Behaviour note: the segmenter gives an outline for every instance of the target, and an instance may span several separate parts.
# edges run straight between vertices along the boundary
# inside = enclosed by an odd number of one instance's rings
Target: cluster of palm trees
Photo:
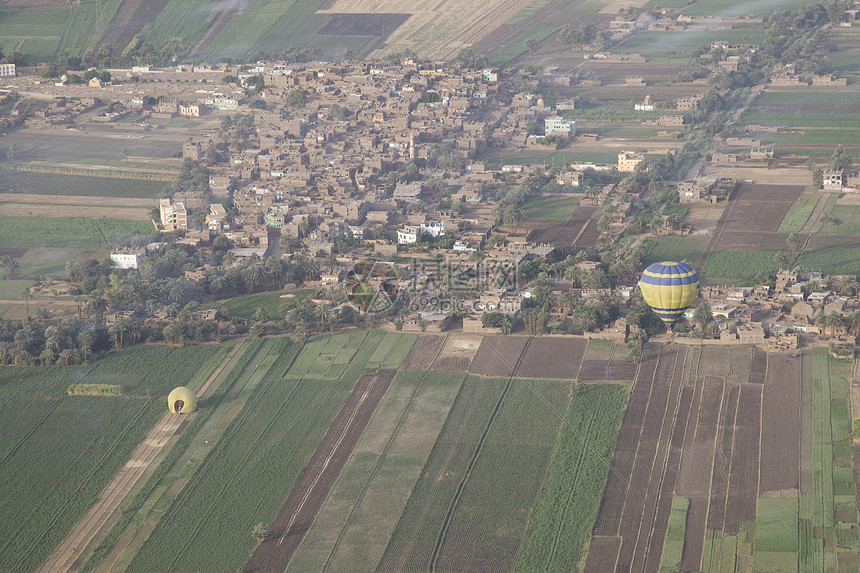
[[[5,321],[0,318],[0,365],[26,366],[41,365],[70,365],[84,363],[90,360],[106,343],[106,330],[96,321],[73,316],[61,319],[55,324],[47,326],[41,320],[27,321]]]
[[[562,328],[568,323],[577,323],[583,331],[592,332],[598,330],[611,321],[617,318],[619,313],[618,302],[613,296],[601,296],[579,303],[577,291],[569,290],[559,296],[557,303],[561,312],[566,317],[562,321]],[[540,334],[547,331],[550,310],[553,305],[552,290],[549,284],[547,274],[543,272],[528,285],[532,307],[523,312],[523,320],[528,334]]]
[[[288,260],[272,257],[267,258],[263,263],[256,253],[242,263],[228,269],[224,275],[212,277],[209,286],[210,293],[219,298],[229,298],[244,294],[258,292],[264,290],[276,290],[282,288],[285,283],[290,282],[300,283],[309,280],[316,279],[319,275],[320,269],[318,264],[314,258],[305,253],[299,253]]]
[[[822,309],[815,317],[815,323],[824,333],[829,332],[831,336],[835,336],[843,334],[849,334],[853,336],[860,336],[860,310],[844,315],[836,311],[825,313]]]
[[[308,300],[303,303],[287,311],[284,317],[284,322],[285,326],[303,337],[307,337],[311,332],[324,332],[327,330],[332,331],[339,322],[330,304],[324,303],[318,304]]]
[[[524,216],[523,206],[528,198],[530,196],[552,181],[555,172],[548,172],[538,169],[531,173],[516,187],[503,196],[496,204],[493,209],[493,214],[496,219],[501,221],[507,226],[511,227],[515,230],[522,221]]]

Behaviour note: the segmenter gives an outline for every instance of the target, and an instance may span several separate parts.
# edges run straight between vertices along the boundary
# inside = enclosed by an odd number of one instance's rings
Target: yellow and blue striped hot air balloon
[[[698,293],[698,277],[696,271],[688,264],[681,262],[666,261],[652,264],[642,273],[639,283],[644,300],[671,330],[672,325],[694,301]]]

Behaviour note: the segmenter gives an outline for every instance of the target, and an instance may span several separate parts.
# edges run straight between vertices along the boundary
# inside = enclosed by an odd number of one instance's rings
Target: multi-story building
[[[169,199],[160,199],[160,216],[162,225],[166,231],[181,230],[188,230],[187,212],[184,204],[180,202],[174,203]]]
[[[618,155],[617,168],[618,172],[633,172],[638,164],[642,162],[644,158],[642,154],[632,152],[628,152],[621,150]]]
[[[564,118],[556,116],[557,117],[545,118],[545,135],[548,136],[555,134],[569,136],[575,132],[575,121],[564,120]]]

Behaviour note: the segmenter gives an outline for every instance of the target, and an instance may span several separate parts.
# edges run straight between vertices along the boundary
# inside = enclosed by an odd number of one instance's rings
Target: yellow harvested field
[[[641,8],[647,4],[648,0],[612,0],[602,8],[601,7],[600,13],[607,14],[617,14],[622,9],[628,8],[630,7]]]
[[[0,193],[0,215],[23,216],[107,218],[133,220],[148,220],[152,209],[157,207],[152,199],[79,196],[68,196],[56,197],[34,194]]]
[[[439,0],[410,9],[405,7],[402,1],[392,0],[334,0],[322,13],[359,13],[366,14],[389,13],[408,13],[412,16],[385,40],[385,46],[369,55],[374,58],[406,49],[414,50],[421,58],[442,59],[451,59],[463,48],[472,45],[500,26],[521,10],[538,0],[488,0],[482,3],[479,11],[474,3],[461,0]]]

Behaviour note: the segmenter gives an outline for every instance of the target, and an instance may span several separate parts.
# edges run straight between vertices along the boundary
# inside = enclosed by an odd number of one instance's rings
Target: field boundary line
[[[516,372],[533,338],[529,337],[512,369],[512,373],[507,382],[487,423],[461,481],[450,504],[432,552],[428,569],[435,573],[440,552],[445,540],[450,522],[466,484],[476,463],[484,444],[505,398],[516,376]]]
[[[657,441],[649,473],[649,485],[653,480],[656,470],[660,467],[660,478],[655,499],[650,500],[654,505],[654,515],[647,529],[652,533],[662,487],[666,472],[671,445],[671,435],[677,419],[681,401],[681,391],[680,384],[676,389],[674,384],[678,361],[679,348],[672,359],[672,370],[666,403],[661,420],[660,432],[657,437]],[[645,516],[649,506],[649,496],[647,490],[639,517],[639,525],[633,545],[633,552],[631,565],[635,564],[637,553],[643,533]],[[650,542],[651,533],[647,533],[645,543],[645,558],[647,558],[647,548]],[[663,443],[663,461],[659,462],[661,451]],[[671,418],[667,420],[670,410],[672,413]],[[668,431],[665,442],[662,438]]]
[[[684,358],[681,364],[680,382],[677,387],[677,398],[671,431],[668,437],[660,482],[655,503],[654,515],[651,521],[645,546],[644,561],[643,567],[648,567],[648,557],[652,544],[655,543],[654,536],[655,525],[658,517],[660,502],[664,496],[664,489],[666,485],[666,477],[669,470],[672,448],[672,438],[679,422],[679,414],[683,400],[683,393],[685,386],[683,382],[688,349],[684,349]],[[689,427],[690,417],[697,390],[694,386],[690,407],[683,422],[683,437],[686,438]],[[681,439],[681,453],[678,458],[679,464],[677,470],[680,474],[680,462],[683,451],[684,439]],[[670,498],[674,497],[678,475],[676,475],[676,483],[671,486]],[[673,372],[673,381],[675,378],[674,373],[679,367],[677,356]],[[665,532],[658,542],[662,545],[665,540]],[[659,569],[659,561],[657,566]]]
[[[55,402],[45,413],[28,431],[25,435],[21,437],[17,443],[10,450],[0,461],[0,467],[20,448],[24,441],[26,441],[57,407],[65,396],[66,395],[59,397]]]
[[[198,522],[197,525],[188,537],[186,542],[180,551],[178,551],[169,567],[170,571],[174,569],[179,558],[183,555],[200,528],[215,506],[214,502],[220,500],[223,496],[225,492],[233,482],[237,473],[241,471],[242,465],[236,467],[236,473],[227,481],[225,486]],[[237,393],[237,397],[250,381],[268,356],[275,345],[275,340],[271,338],[272,342],[266,349],[265,353],[254,366],[253,370],[250,372],[241,388]],[[243,420],[248,418],[248,411],[243,407],[244,415]],[[263,351],[263,344],[257,352]],[[252,362],[256,356],[251,357]]]
[[[389,436],[385,446],[379,456],[373,470],[364,485],[358,497],[352,507],[342,528],[322,569],[323,573],[327,570],[339,548],[339,546],[354,515],[356,510],[363,500],[372,480],[373,480],[377,473],[404,421],[411,408],[415,398],[425,379],[427,371],[425,371],[416,385],[395,427]],[[373,415],[368,423],[368,427],[373,420]]]
[[[138,477],[147,468],[144,466],[135,468],[130,465],[138,453],[149,456],[152,451],[162,448],[168,440],[155,446],[150,440],[150,435],[156,441],[161,433],[168,433],[168,438],[174,431],[168,411],[147,435],[147,439],[140,443],[130,457],[99,494],[99,496],[68,534],[57,546],[38,571],[43,572],[62,571],[64,567],[74,555],[75,550],[82,545],[85,547],[110,517],[127,494],[124,487],[116,487],[128,477]],[[135,423],[145,414],[147,400],[143,404],[134,419],[116,439],[101,457],[99,463],[80,481],[85,482],[96,472],[101,462],[113,452],[118,444]],[[72,500],[70,498],[55,515],[44,531],[39,535],[31,546],[31,550],[38,544]],[[71,545],[73,550],[67,549]]]
[[[278,545],[281,545],[290,531],[298,515],[304,506],[335,454],[351,428],[353,422],[365,400],[367,399],[374,384],[378,380],[378,375],[373,375],[373,379],[367,386],[353,409],[344,426],[337,440],[326,458],[323,462],[321,469],[308,488],[290,519],[282,535],[278,541]]]
[[[587,435],[588,437],[595,418],[595,412],[592,410],[586,430],[586,439],[581,450],[572,481],[570,491],[563,507],[550,552],[548,561],[544,570],[548,573],[555,557],[556,551],[564,524],[566,515],[570,502],[574,495],[575,486],[578,480],[580,471],[588,448]]]
[[[630,467],[631,476],[635,465],[635,461],[638,456],[639,451],[642,441],[642,434],[644,427],[645,414],[653,396],[654,386],[663,352],[663,345],[660,345],[655,360],[654,371],[651,376],[648,393],[648,399],[644,406],[642,417],[642,421],[639,426],[639,433],[637,437],[636,445]],[[627,476],[623,476],[613,468],[610,469],[619,476],[626,485],[618,519],[618,525],[614,534],[620,537],[620,529],[624,514],[630,489],[632,485]],[[620,547],[619,549],[619,560],[620,558]]]

